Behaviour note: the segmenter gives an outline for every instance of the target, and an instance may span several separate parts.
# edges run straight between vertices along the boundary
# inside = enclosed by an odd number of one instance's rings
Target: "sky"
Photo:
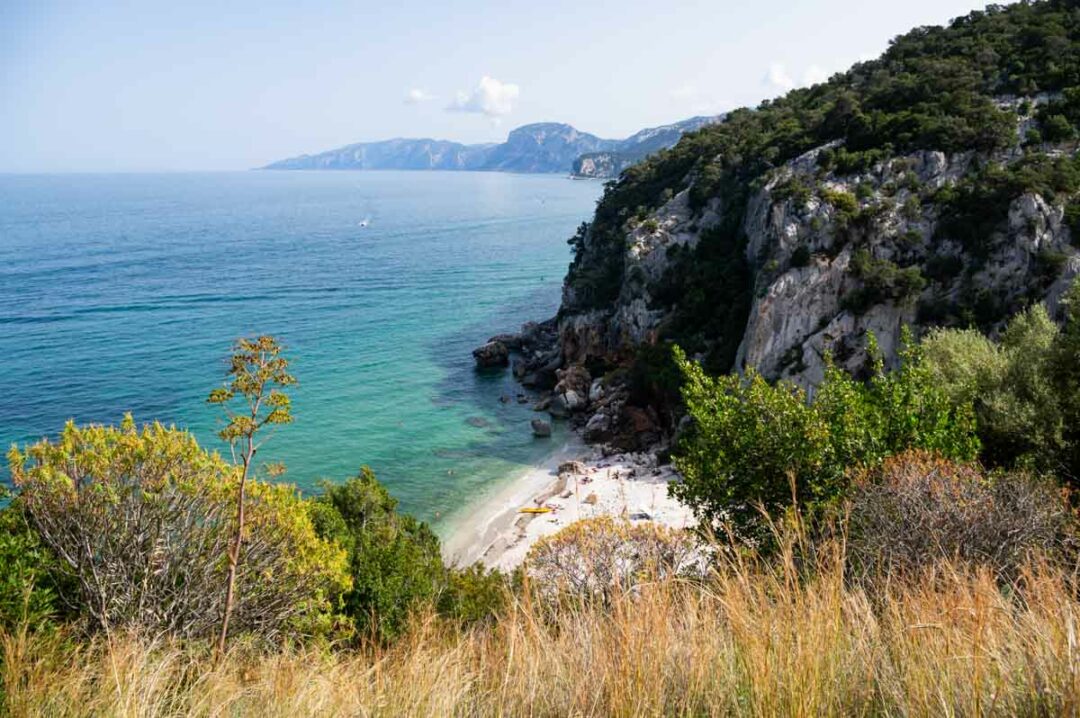
[[[243,0],[131,1],[0,0],[0,172],[96,172],[242,170],[301,153],[312,153],[354,142],[403,137],[431,137],[468,142],[502,141],[512,128],[531,122],[557,120],[603,137],[620,138],[646,127],[756,104],[880,54],[894,36],[920,25],[940,24],[986,4],[969,0],[761,0],[481,1],[460,0],[376,2]]]

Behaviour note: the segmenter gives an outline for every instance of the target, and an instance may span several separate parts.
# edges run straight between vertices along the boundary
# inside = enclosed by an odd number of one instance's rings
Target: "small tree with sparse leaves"
[[[234,462],[240,465],[234,534],[227,554],[228,568],[221,626],[218,643],[219,653],[224,651],[233,606],[237,570],[243,546],[245,522],[245,491],[255,457],[265,440],[257,438],[263,429],[292,422],[291,402],[284,390],[297,382],[288,370],[288,361],[282,354],[283,348],[273,336],[264,335],[252,339],[240,338],[234,345],[225,386],[211,391],[208,402],[223,407],[228,420],[218,436],[230,445]],[[234,402],[241,407],[233,410]]]

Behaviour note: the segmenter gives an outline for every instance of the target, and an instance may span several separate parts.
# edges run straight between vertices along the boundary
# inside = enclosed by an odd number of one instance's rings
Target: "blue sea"
[[[141,422],[156,419],[190,429],[205,447],[225,449],[215,436],[221,416],[204,401],[209,391],[222,383],[230,343],[239,336],[272,333],[286,343],[299,384],[293,390],[295,423],[279,429],[262,450],[260,460],[286,463],[286,480],[311,493],[322,479],[342,480],[369,464],[406,510],[440,525],[514,471],[543,457],[558,440],[534,440],[529,430],[530,406],[498,401],[521,391],[507,373],[476,373],[470,351],[489,336],[554,314],[570,253],[566,240],[590,214],[602,189],[598,183],[572,181],[560,176],[438,172],[241,172],[237,173],[0,176],[0,444],[6,446],[55,435],[70,417],[80,423],[118,422],[128,410]]]

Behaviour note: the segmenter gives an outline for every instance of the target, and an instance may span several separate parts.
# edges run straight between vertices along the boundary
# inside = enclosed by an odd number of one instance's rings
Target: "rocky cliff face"
[[[822,379],[827,351],[854,372],[864,363],[867,334],[873,332],[887,361],[895,360],[902,327],[926,328],[978,312],[980,301],[991,315],[984,325],[991,331],[1016,310],[1033,301],[1045,301],[1053,313],[1064,290],[1080,271],[1080,255],[1063,220],[1064,205],[1029,192],[1009,202],[1006,222],[990,236],[985,252],[973,253],[954,240],[940,240],[943,206],[934,200],[938,192],[969,178],[978,159],[971,153],[921,152],[889,159],[861,173],[841,175],[819,171],[819,148],[783,165],[751,197],[744,212],[745,260],[751,275],[749,312],[731,371],[753,367],[769,378],[785,378],[810,388]],[[682,270],[678,262],[719,220],[723,196],[715,197],[700,211],[689,208],[687,187],[645,218],[627,223],[621,260],[623,279],[615,301],[603,308],[584,308],[572,279],[565,284],[563,307],[558,324],[562,354],[567,364],[619,363],[639,347],[660,341],[677,308],[657,301],[662,285]]]
[[[739,233],[744,239],[739,260],[746,277],[746,309],[738,329],[733,362],[717,369],[743,372],[752,367],[770,379],[785,379],[812,390],[823,377],[827,354],[856,375],[868,365],[867,340],[872,332],[888,364],[895,364],[904,326],[918,333],[937,325],[975,325],[994,333],[1012,313],[1033,302],[1045,302],[1054,314],[1063,293],[1080,272],[1080,256],[1064,217],[1067,198],[1024,192],[996,210],[1002,218],[976,247],[967,245],[949,232],[950,224],[967,221],[946,200],[951,194],[977,181],[987,167],[1011,162],[1022,156],[1019,146],[993,155],[923,151],[886,158],[860,171],[824,171],[821,155],[837,148],[833,142],[790,160],[767,174],[745,201]],[[642,350],[671,339],[682,299],[670,300],[672,285],[689,292],[696,250],[730,214],[724,204],[733,200],[721,192],[696,207],[690,202],[695,180],[691,178],[654,211],[627,219],[616,238],[595,236],[595,223],[576,236],[577,257],[564,285],[562,308],[553,323],[554,345],[518,360],[517,371],[537,385],[553,388],[552,413],[577,418],[588,439],[638,447],[671,432],[678,417],[664,416],[662,408],[635,395],[628,371]],[[598,304],[587,293],[595,283],[582,281],[611,271],[611,247],[619,247],[616,265],[619,281],[613,300]],[[1069,157],[1075,148],[1045,146],[1043,158]],[[706,349],[719,338],[706,335],[698,347]]]
[[[755,368],[770,378],[787,378],[809,389],[823,378],[826,351],[854,372],[864,364],[867,333],[873,332],[888,363],[896,359],[902,327],[909,326],[918,331],[948,319],[948,311],[972,312],[980,300],[994,305],[984,328],[994,332],[1010,314],[1033,301],[1045,301],[1054,313],[1062,293],[1080,269],[1080,259],[1063,222],[1064,207],[1029,192],[1009,202],[1007,222],[990,236],[986,253],[974,254],[955,241],[939,241],[942,207],[932,200],[939,190],[955,185],[972,171],[973,155],[922,152],[882,162],[863,174],[826,177],[822,185],[830,197],[856,197],[863,226],[852,227],[844,211],[820,196],[789,196],[776,192],[793,182],[812,183],[817,165],[816,150],[782,168],[752,200],[746,216],[747,260],[755,271],[754,293],[747,324],[733,369]],[[913,279],[903,288],[886,276],[905,269]]]
[[[784,379],[812,389],[821,381],[828,356],[857,376],[869,366],[868,347],[873,334],[887,364],[896,364],[903,327],[918,335],[935,326],[972,327],[994,334],[1017,310],[1041,301],[1057,316],[1061,297],[1080,272],[1080,19],[1075,2],[1037,0],[970,13],[945,27],[919,28],[896,38],[881,58],[863,62],[813,87],[798,89],[685,135],[673,148],[649,154],[607,187],[594,216],[570,241],[574,251],[554,327],[555,347],[520,359],[520,372],[553,387],[552,405],[585,425],[592,439],[671,431],[678,420],[676,385],[665,346],[675,342],[713,373],[758,371],[770,379]],[[616,156],[587,157],[591,173],[616,166]]]

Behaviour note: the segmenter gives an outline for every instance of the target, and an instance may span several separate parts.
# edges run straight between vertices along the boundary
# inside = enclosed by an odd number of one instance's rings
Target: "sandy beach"
[[[604,515],[623,517],[633,521],[654,521],[675,527],[687,527],[694,523],[692,511],[668,495],[667,486],[676,477],[670,466],[658,467],[654,455],[645,453],[603,455],[599,448],[587,446],[577,434],[571,433],[568,439],[539,465],[527,471],[465,515],[444,542],[444,554],[448,561],[466,565],[479,561],[490,567],[508,570],[520,564],[533,544],[542,537],[553,534],[576,520]],[[522,508],[547,508],[547,513],[521,513]]]

